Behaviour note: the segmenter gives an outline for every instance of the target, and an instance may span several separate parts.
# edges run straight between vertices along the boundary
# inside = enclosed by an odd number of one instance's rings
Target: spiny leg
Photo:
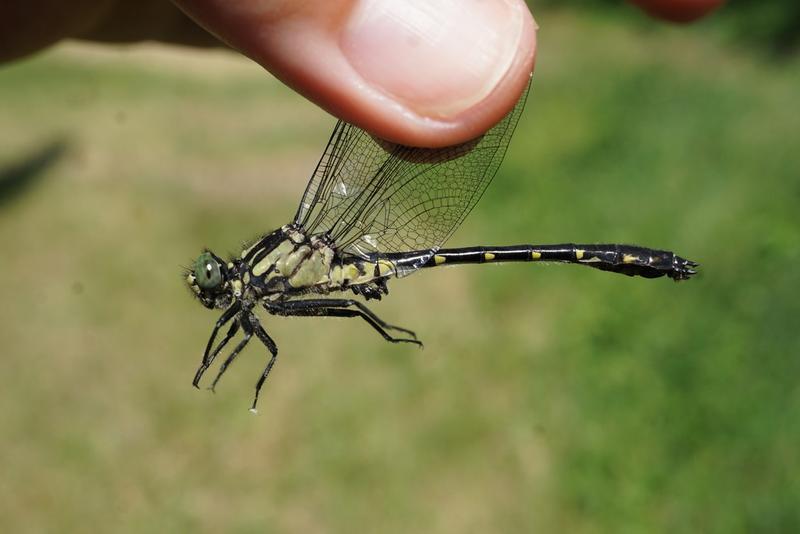
[[[334,299],[341,302],[343,307],[355,306],[356,307],[383,328],[398,331],[410,335],[413,339],[417,340],[417,336],[413,331],[387,323],[380,318],[365,305],[359,301],[351,299]]]
[[[194,377],[193,384],[195,387],[199,387],[199,382],[203,374],[212,363],[221,350],[225,347],[232,337],[234,337],[240,327],[238,320],[234,320],[225,336],[211,353],[208,358],[204,360],[198,368]]]
[[[279,315],[304,316],[358,317],[362,318],[388,341],[395,343],[404,342],[416,344],[422,348],[423,345],[412,331],[391,325],[382,320],[360,302],[350,299],[315,299],[307,300],[282,302],[277,304],[270,303],[265,305],[268,311]],[[391,336],[386,330],[389,329],[404,332],[415,339],[398,338]],[[358,309],[349,309],[353,305]]]
[[[392,336],[380,325],[375,322],[369,315],[358,309],[336,308],[319,308],[323,311],[318,315],[333,317],[360,317],[364,320],[384,337],[388,341],[394,343],[412,343],[423,348],[423,343],[417,339],[397,338]]]
[[[235,360],[238,355],[244,348],[250,340],[253,334],[251,327],[247,319],[243,318],[240,322],[244,331],[244,338],[240,341],[220,367],[217,375],[209,388],[214,392],[216,385],[231,363]]]
[[[198,373],[202,375],[200,368],[207,367],[209,363],[209,354],[220,328],[233,318],[240,311],[240,304],[237,302],[227,309],[220,317],[215,324],[201,360],[201,364]],[[196,382],[193,382],[196,387]]]
[[[408,335],[417,340],[415,332],[386,322],[379,317],[360,301],[352,299],[313,299],[302,301],[289,301],[291,304],[300,303],[306,304],[311,303],[311,307],[318,306],[332,308],[347,308],[354,306],[383,329],[399,331]]]
[[[250,410],[255,413],[260,391],[264,383],[271,371],[276,361],[278,352],[277,346],[258,321],[259,320],[252,314],[250,318],[251,325],[257,337],[264,344],[271,354],[270,360],[265,368],[256,384],[253,402]]]

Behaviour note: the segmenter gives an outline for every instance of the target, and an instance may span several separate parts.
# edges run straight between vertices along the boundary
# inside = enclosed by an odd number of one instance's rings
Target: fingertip
[[[495,80],[487,91],[464,108],[448,115],[420,112],[411,104],[403,108],[400,115],[383,112],[387,107],[371,113],[364,109],[359,110],[366,128],[374,134],[398,143],[433,148],[452,145],[468,141],[482,135],[511,111],[528,85],[535,63],[537,44],[536,35],[538,27],[524,3],[520,2],[520,29],[514,39],[512,58],[502,75]]]
[[[380,0],[361,2],[360,11],[352,15],[340,38],[340,48],[352,70],[354,84],[364,84],[366,100],[373,100],[375,105],[361,101],[348,111],[355,121],[375,134],[393,141],[418,146],[447,146],[472,139],[488,129],[512,109],[529,79],[536,53],[536,25],[524,2],[516,0],[489,2],[466,2],[462,0],[440,0],[419,6]]]

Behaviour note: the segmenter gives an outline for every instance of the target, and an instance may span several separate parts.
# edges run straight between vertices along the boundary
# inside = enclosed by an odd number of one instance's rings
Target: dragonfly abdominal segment
[[[387,323],[350,294],[368,300],[378,300],[388,294],[388,282],[427,268],[459,264],[523,261],[571,263],[622,274],[650,278],[665,276],[677,281],[691,277],[697,264],[668,251],[629,245],[527,245],[488,247],[442,248],[476,204],[499,168],[525,102],[527,90],[513,110],[485,135],[462,145],[437,149],[420,149],[380,141],[354,126],[338,122],[305,192],[293,221],[246,246],[238,257],[226,261],[206,249],[184,275],[188,285],[205,308],[223,310],[208,340],[192,384],[198,386],[208,368],[235,337],[242,335],[220,366],[211,385],[211,390],[254,337],[267,349],[268,359],[257,381],[251,410],[256,408],[259,394],[277,359],[278,347],[263,327],[256,313],[259,308],[275,316],[359,318],[389,342],[421,345],[413,331]]]
[[[675,280],[684,280],[695,274],[696,263],[682,258],[669,251],[656,250],[632,245],[600,244],[577,245],[573,244],[559,245],[525,245],[494,247],[471,247],[452,249],[441,249],[427,259],[421,267],[425,268],[446,265],[467,264],[471,263],[526,262],[530,261],[543,262],[573,263],[611,272],[648,278],[654,278],[666,276]],[[397,263],[402,265],[405,260],[397,257]]]

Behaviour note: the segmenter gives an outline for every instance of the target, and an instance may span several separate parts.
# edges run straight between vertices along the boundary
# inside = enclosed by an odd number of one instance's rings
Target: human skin
[[[160,41],[199,47],[229,46],[259,63],[286,84],[335,115],[385,139],[409,145],[433,147],[451,145],[474,138],[492,126],[512,108],[526,84],[536,57],[536,24],[523,0],[403,0],[175,0],[174,4],[161,0],[8,0],[0,5],[0,62],[22,58],[69,38],[106,42]],[[687,22],[702,16],[719,6],[724,0],[630,0],[649,14],[667,20]]]

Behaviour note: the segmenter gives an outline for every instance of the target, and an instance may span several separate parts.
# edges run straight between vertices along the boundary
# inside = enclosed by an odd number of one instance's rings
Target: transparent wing
[[[416,148],[381,141],[352,125],[338,122],[306,190],[294,221],[311,233],[327,233],[343,252],[365,257],[380,253],[429,250],[431,254],[450,237],[481,197],[500,165],[527,98],[527,88],[513,110],[486,134],[468,143],[437,149]]]

